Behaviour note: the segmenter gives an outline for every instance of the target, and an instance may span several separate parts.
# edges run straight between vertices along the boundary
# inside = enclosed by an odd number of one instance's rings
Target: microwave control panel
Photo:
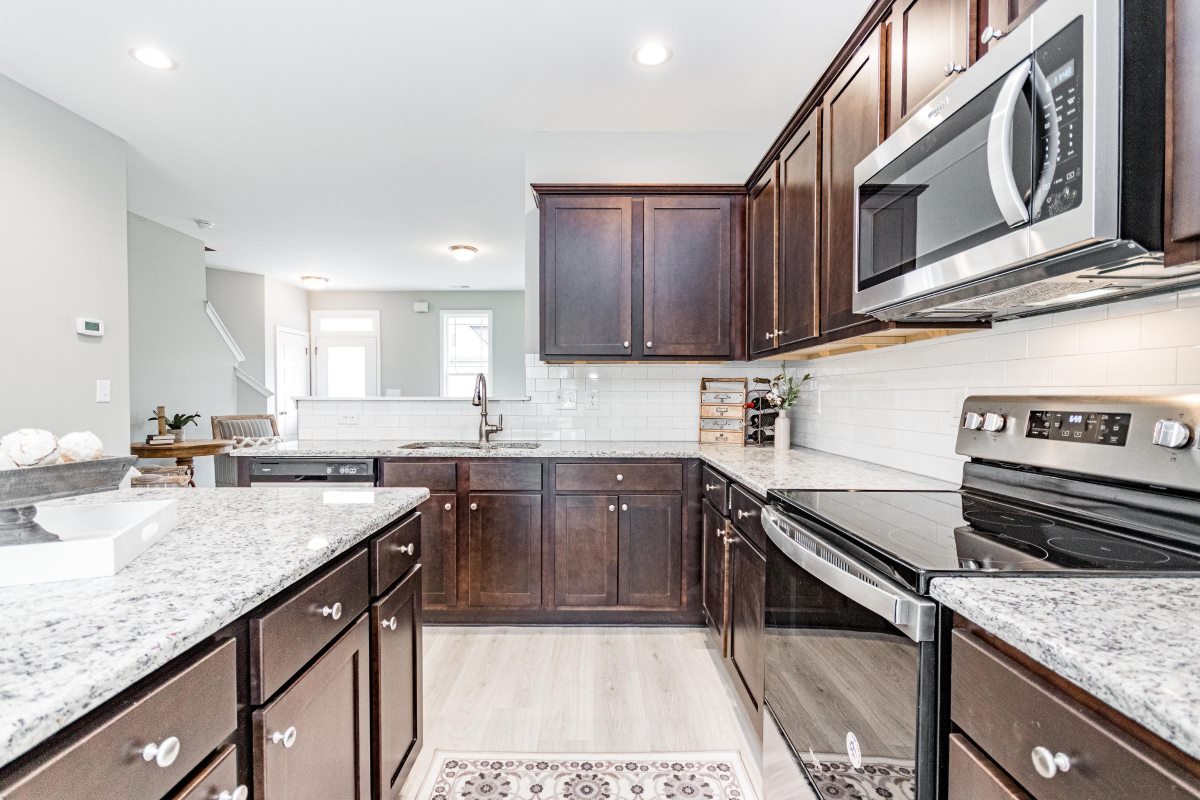
[[[1083,181],[1083,82],[1086,76],[1082,74],[1083,56],[1083,19],[1078,18],[1038,49],[1035,56],[1036,64],[1053,99],[1054,109],[1048,109],[1035,100],[1035,122],[1038,138],[1037,153],[1039,177],[1048,170],[1053,170],[1053,178],[1045,201],[1034,212],[1034,220],[1044,220],[1070,211],[1082,203]],[[1052,132],[1056,124],[1058,133],[1057,157],[1054,164],[1049,163],[1051,158]]]

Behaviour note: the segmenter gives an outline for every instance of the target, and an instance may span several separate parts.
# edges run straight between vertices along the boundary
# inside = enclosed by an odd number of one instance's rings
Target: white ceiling
[[[200,238],[216,249],[210,265],[270,275],[294,283],[303,272],[328,275],[331,288],[437,289],[464,283],[477,290],[524,286],[528,180],[570,180],[576,162],[580,180],[743,180],[863,13],[870,0],[480,0],[35,0],[0,0],[0,71],[128,141],[130,210]],[[665,41],[676,55],[664,68],[640,68],[631,57],[636,46],[649,38]],[[126,52],[144,43],[158,46],[180,63],[177,71],[159,72],[137,65]],[[445,248],[459,242],[478,245],[481,255],[468,266],[452,261]],[[216,229],[200,233],[189,220],[212,219]],[[598,133],[608,152],[592,161]]]

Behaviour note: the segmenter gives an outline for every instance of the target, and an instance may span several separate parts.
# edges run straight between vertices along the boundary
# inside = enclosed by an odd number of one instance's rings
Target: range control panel
[[[1109,412],[1030,410],[1025,436],[1029,438],[1124,447],[1128,439],[1128,433],[1132,418],[1130,413]]]

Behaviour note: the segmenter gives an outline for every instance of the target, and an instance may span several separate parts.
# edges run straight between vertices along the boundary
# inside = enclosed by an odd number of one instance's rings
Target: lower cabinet
[[[422,567],[418,566],[383,597],[371,605],[370,616],[371,642],[371,701],[373,797],[377,800],[392,800],[398,796],[420,750],[422,735]]]
[[[455,493],[435,493],[417,508],[421,515],[421,537],[423,606],[454,606],[457,602],[457,501]]]
[[[231,744],[220,750],[205,768],[175,794],[171,796],[171,800],[244,800],[248,793],[247,787],[238,784],[238,767],[237,748]]]
[[[555,501],[555,606],[560,607],[591,607],[616,606],[618,597],[618,560],[619,520],[616,496],[560,496]]]
[[[621,496],[619,500],[618,601],[621,606],[635,608],[677,609],[681,604],[681,499],[677,496]]]
[[[253,713],[254,781],[256,800],[324,800],[335,797],[350,800],[368,800],[371,783],[370,763],[369,618],[364,614],[322,655],[275,698]]]
[[[726,616],[728,543],[725,535],[727,520],[706,499],[702,504],[702,599],[707,625],[720,644],[721,653],[725,653]]]
[[[541,494],[470,493],[469,498],[469,573],[468,578],[469,604],[474,607],[535,608],[541,604]]]
[[[765,556],[744,536],[736,535],[730,540],[729,557],[729,611],[728,658],[739,692],[757,730],[762,730],[762,707],[765,678],[765,618],[764,613],[766,566]]]

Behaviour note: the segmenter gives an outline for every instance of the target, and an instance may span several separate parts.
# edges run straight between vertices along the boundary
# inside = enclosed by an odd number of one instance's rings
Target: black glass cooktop
[[[954,573],[1111,573],[1200,572],[1200,555],[1144,539],[1136,539],[1114,530],[966,492],[860,492],[772,490],[771,499],[844,537],[856,552],[920,592],[927,591],[929,578]]]

